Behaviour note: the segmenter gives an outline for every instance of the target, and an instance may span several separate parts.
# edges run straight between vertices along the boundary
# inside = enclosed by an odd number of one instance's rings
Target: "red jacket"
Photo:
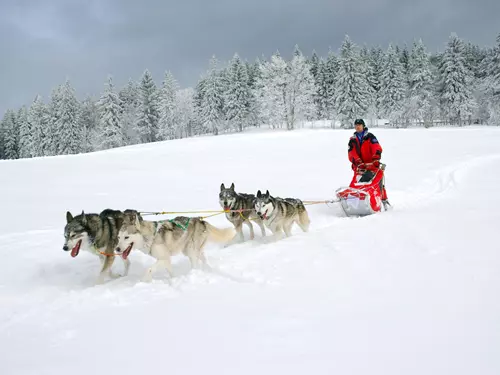
[[[366,129],[361,144],[359,141],[355,133],[350,139],[348,144],[349,148],[348,151],[348,155],[349,161],[353,164],[353,168],[358,165],[362,163],[372,163],[376,161],[380,161],[382,152],[382,148],[378,141],[376,137]]]

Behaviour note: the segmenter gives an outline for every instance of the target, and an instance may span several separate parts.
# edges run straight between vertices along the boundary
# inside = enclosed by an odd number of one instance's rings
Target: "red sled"
[[[357,169],[349,186],[350,187],[342,187],[336,190],[336,194],[339,201],[346,216],[367,216],[382,211],[382,197],[381,186],[383,182],[385,165],[381,164],[381,168],[374,168],[370,170],[365,170]]]

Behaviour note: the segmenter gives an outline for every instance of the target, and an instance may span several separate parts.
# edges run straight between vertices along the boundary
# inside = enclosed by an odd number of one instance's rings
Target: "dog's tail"
[[[231,240],[235,235],[236,234],[234,229],[229,227],[227,228],[218,228],[212,225],[207,222],[205,222],[206,229],[208,233],[208,239],[215,242],[221,243],[225,243]]]
[[[310,223],[310,219],[307,211],[303,203],[301,202],[300,202],[297,207],[298,211],[298,224],[305,233],[309,230]]]

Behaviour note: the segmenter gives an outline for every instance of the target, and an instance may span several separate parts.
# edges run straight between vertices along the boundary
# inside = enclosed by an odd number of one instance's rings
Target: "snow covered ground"
[[[0,162],[0,221],[0,375],[158,374],[427,374],[500,374],[500,244],[496,235],[500,221],[500,150],[500,128],[479,128],[374,130],[384,148],[383,161],[387,163],[386,184],[394,211],[357,219],[343,218],[338,207],[310,206],[311,231],[305,234],[295,227],[293,237],[273,244],[261,244],[258,229],[256,240],[224,249],[214,244],[207,247],[207,259],[215,271],[190,271],[187,258],[175,257],[173,281],[160,271],[149,285],[139,281],[152,259],[140,253],[132,253],[130,276],[94,287],[99,265],[97,257],[84,252],[75,259],[62,250],[66,210],[98,212],[105,208],[172,211],[218,209],[219,184],[234,182],[238,191],[255,193],[259,189],[269,189],[272,194],[312,200],[333,198],[334,189],[349,183],[351,176],[347,155],[348,130],[325,130],[272,131],[171,141],[83,155]],[[229,226],[223,216],[210,219],[213,225]],[[119,260],[114,267],[120,273],[122,265]]]

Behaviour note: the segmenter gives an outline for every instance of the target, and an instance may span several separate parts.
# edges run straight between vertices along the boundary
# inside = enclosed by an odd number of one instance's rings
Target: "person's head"
[[[356,119],[354,122],[355,131],[359,133],[364,132],[362,131],[366,128],[365,123],[363,119]]]

